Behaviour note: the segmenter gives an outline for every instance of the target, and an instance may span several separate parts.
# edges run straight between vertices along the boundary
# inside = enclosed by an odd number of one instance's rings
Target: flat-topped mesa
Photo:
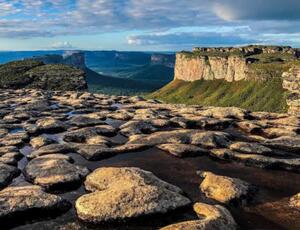
[[[223,79],[228,82],[244,80],[268,80],[271,78],[281,78],[282,73],[286,71],[290,68],[289,64],[298,61],[300,56],[300,50],[289,47],[275,46],[252,46],[239,47],[215,48],[194,48],[192,52],[188,52],[184,51],[177,53],[176,57],[175,72],[175,79],[187,81]]]
[[[299,57],[300,55],[300,50],[298,49],[293,48],[289,46],[273,46],[253,45],[248,45],[250,46],[238,47],[197,47],[193,48],[193,52],[208,52],[214,53],[218,52],[223,53],[239,53],[247,56],[247,55],[268,54],[277,54],[275,53],[290,54],[296,56],[294,57]]]
[[[44,64],[43,62],[32,60],[25,60],[21,61],[10,62],[2,65],[0,65],[0,88],[9,89],[9,88],[14,89],[31,88],[35,89],[52,90],[74,90],[74,91],[87,89],[87,84],[84,71],[67,65],[59,64]]]
[[[36,56],[29,59],[42,62],[45,64],[63,64],[67,65],[84,70],[86,68],[85,61],[85,56],[84,52],[76,51],[66,51],[61,55],[53,54],[49,54],[41,56]]]

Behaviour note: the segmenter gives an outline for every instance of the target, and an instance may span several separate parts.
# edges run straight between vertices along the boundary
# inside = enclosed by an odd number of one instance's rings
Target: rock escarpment
[[[300,68],[299,66],[291,68],[287,73],[286,71],[283,75],[283,88],[287,89],[290,93],[289,97],[288,95],[287,103],[289,107],[289,113],[298,116],[300,116]]]
[[[175,79],[183,80],[186,81],[207,80],[223,79],[230,82],[242,80],[247,78],[248,67],[245,59],[238,57],[218,57],[200,56],[193,58],[186,57],[186,55],[179,52],[176,56],[175,75]]]
[[[61,55],[52,54],[41,56],[36,56],[30,59],[42,62],[46,64],[64,64],[81,69],[85,69],[86,68],[85,61],[85,55],[83,52],[77,51],[66,51]]]
[[[31,60],[25,60],[12,62],[6,64],[0,65],[0,88],[10,88],[14,89],[25,88],[34,88],[48,90],[82,90],[87,89],[87,83],[85,79],[85,73],[81,70],[71,67],[67,65],[59,64],[44,64],[43,62]]]
[[[247,47],[231,48],[233,47],[223,48],[194,48],[192,52],[181,52],[176,55],[175,75],[175,79],[187,81],[223,79],[228,82],[244,80],[265,80],[279,76],[280,77],[283,69],[287,70],[285,64],[293,62],[298,59],[300,53],[298,49],[294,49],[290,47],[270,46],[245,46]]]

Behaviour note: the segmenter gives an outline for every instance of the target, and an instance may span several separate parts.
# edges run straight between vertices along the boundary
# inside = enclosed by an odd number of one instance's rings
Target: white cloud
[[[52,46],[49,46],[53,49],[74,49],[74,45],[73,47],[69,42],[65,41],[61,42],[56,42],[50,45]]]

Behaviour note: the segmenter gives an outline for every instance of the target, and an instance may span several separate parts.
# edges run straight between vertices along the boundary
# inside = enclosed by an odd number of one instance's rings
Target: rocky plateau
[[[262,112],[253,112],[233,107],[222,108],[163,104],[155,100],[147,100],[141,97],[117,96],[110,96],[85,92],[21,89],[17,90],[0,90],[0,229],[7,229],[178,229],[206,229],[300,229],[299,195],[300,189],[300,118],[294,115]]]

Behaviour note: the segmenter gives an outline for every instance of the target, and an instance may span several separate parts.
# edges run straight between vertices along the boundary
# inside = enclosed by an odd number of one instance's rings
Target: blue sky
[[[112,49],[121,50],[145,50],[166,51],[189,50],[195,46],[233,46],[250,44],[268,44],[289,45],[300,48],[300,0],[294,0],[151,0],[0,0],[0,50],[30,50],[63,49],[108,50]]]

